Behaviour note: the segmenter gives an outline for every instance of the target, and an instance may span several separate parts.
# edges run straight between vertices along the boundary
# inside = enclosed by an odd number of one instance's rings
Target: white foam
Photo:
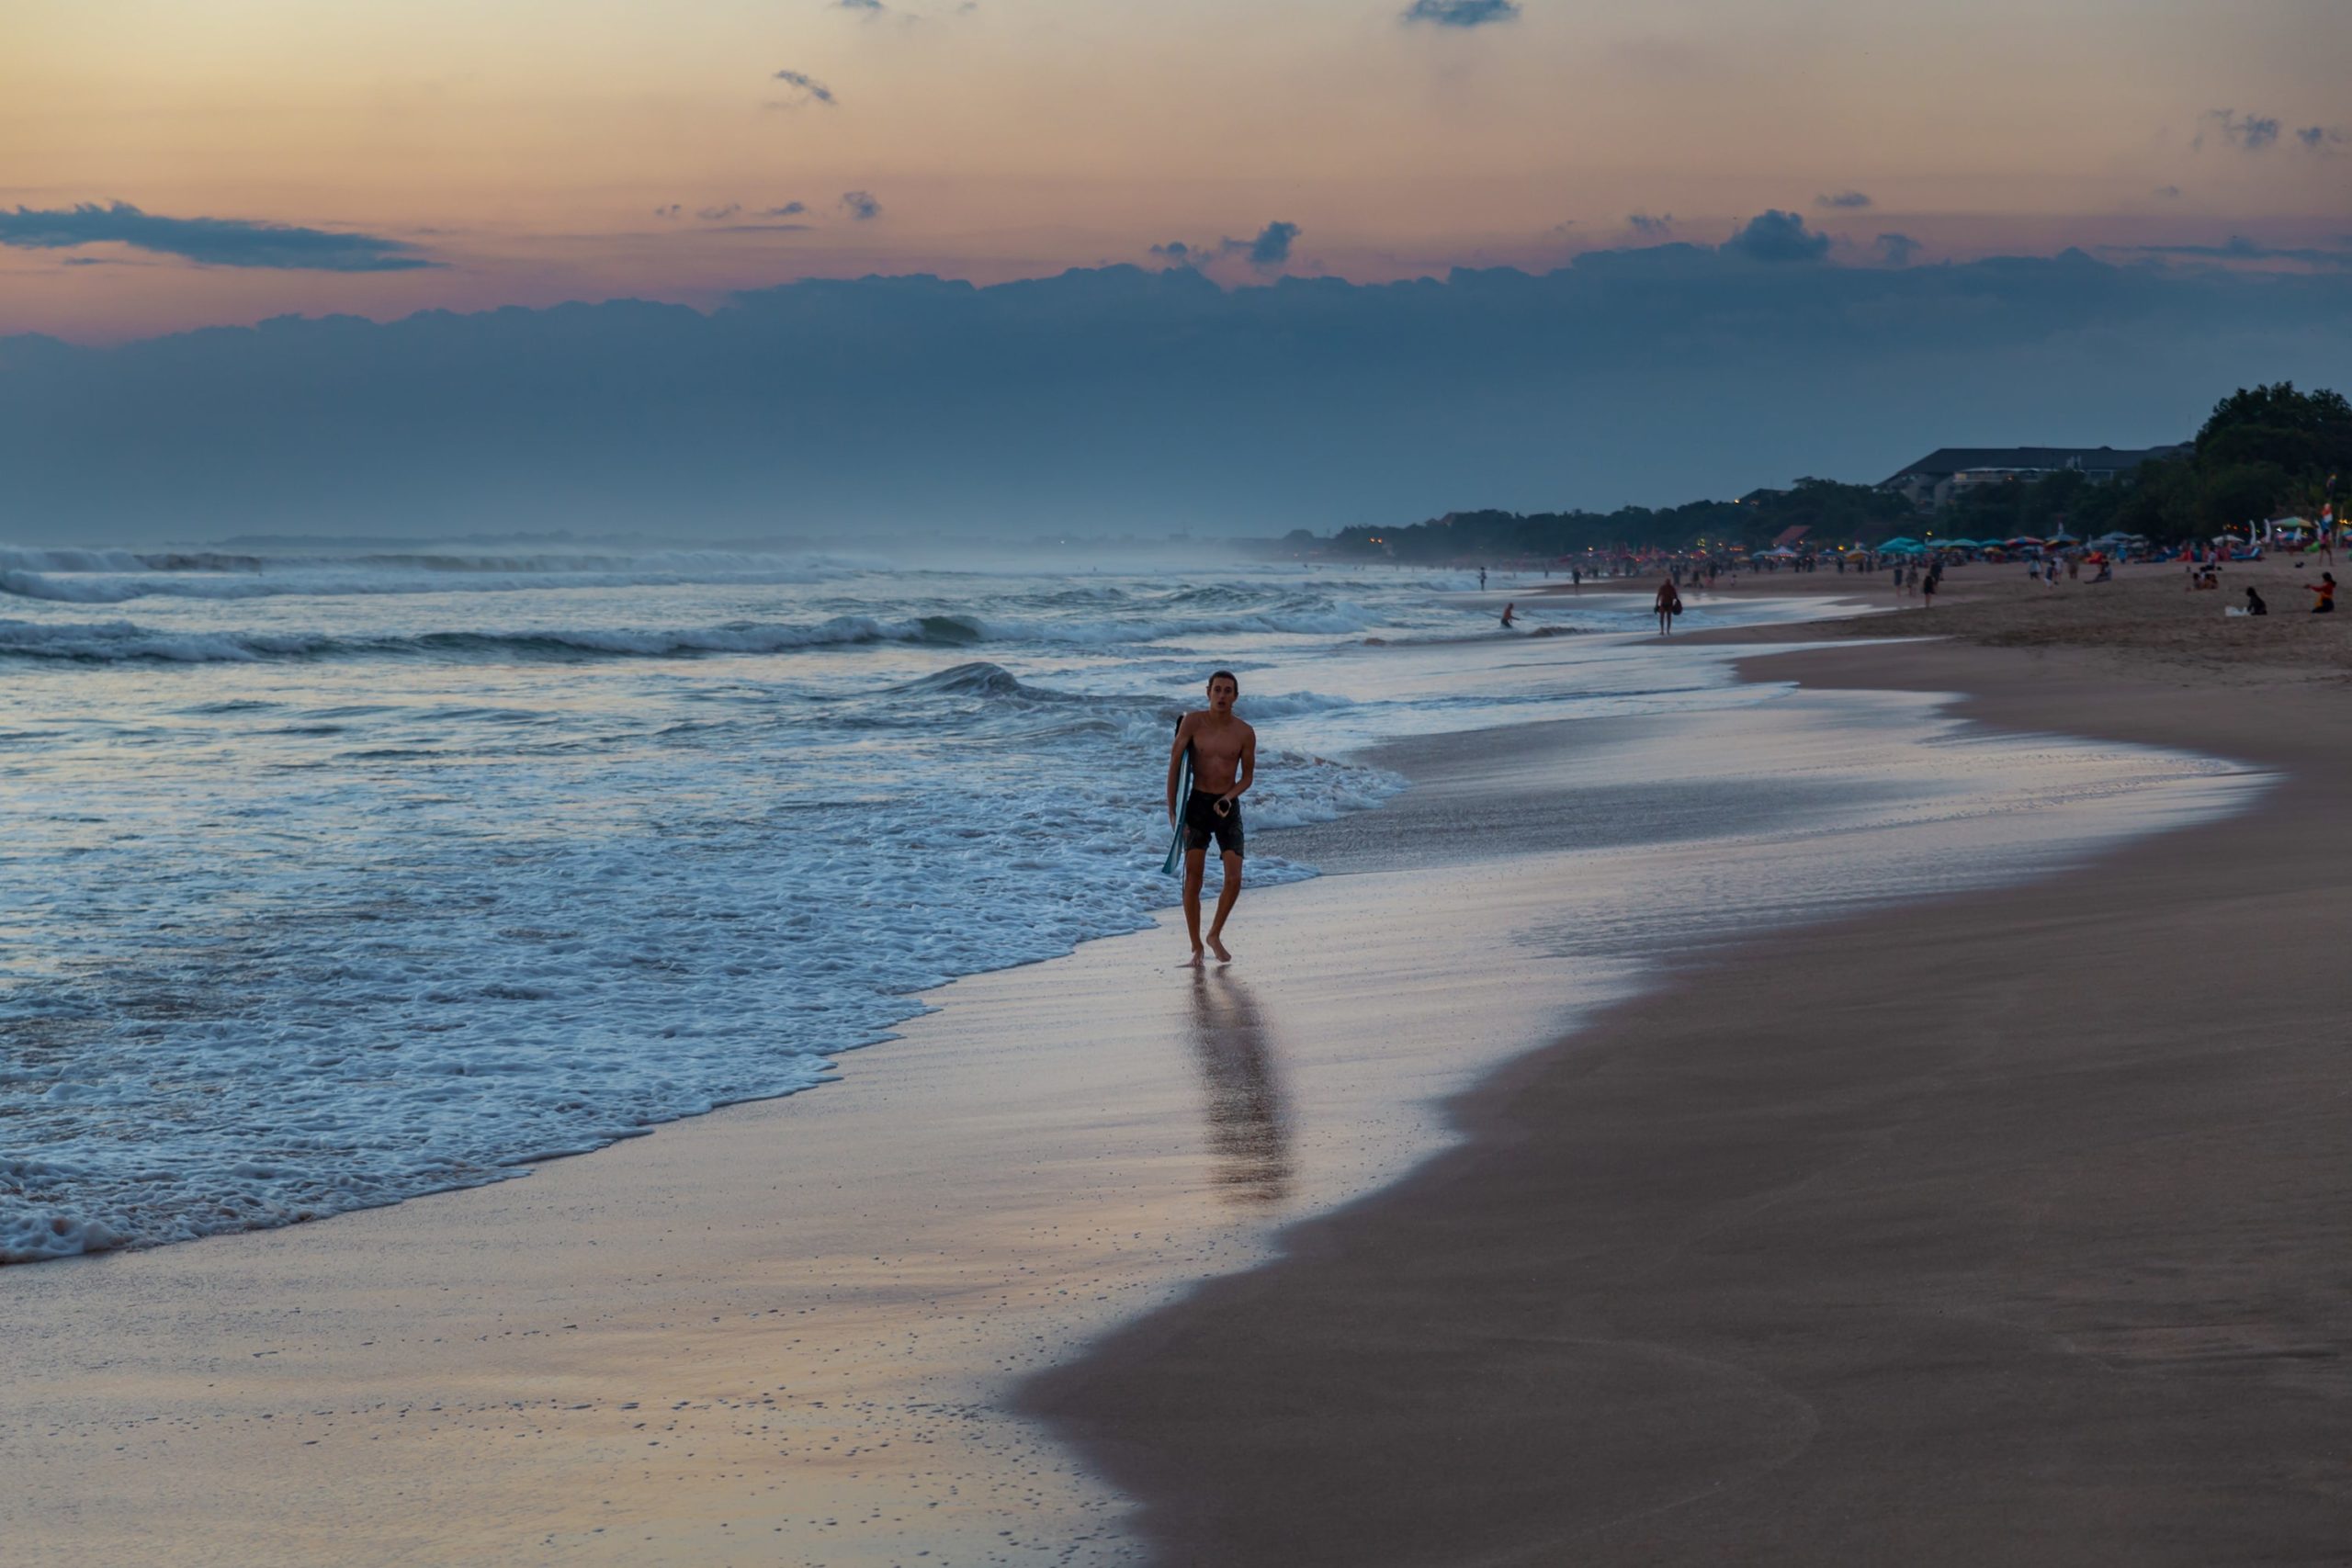
[[[553,626],[515,629],[439,628],[396,635],[362,636],[315,629],[189,631],[130,621],[80,622],[0,619],[0,657],[98,662],[141,660],[188,663],[345,658],[477,659],[487,656],[524,660],[588,655],[662,658],[716,653],[767,653],[878,642],[926,643],[952,647],[1015,642],[1098,649],[1210,637],[1330,633],[1370,625],[1362,611],[1341,607],[1216,616],[1136,617],[1125,620],[1032,620],[944,615],[885,619],[867,615],[839,615],[810,623],[743,622],[695,627]]]
[[[1178,707],[1164,695],[1085,695],[969,663],[907,685],[777,714],[771,706],[644,729],[505,705],[217,702],[175,710],[222,728],[209,751],[296,748],[317,767],[235,771],[233,799],[192,806],[164,756],[83,789],[74,812],[0,867],[0,898],[98,967],[17,976],[0,990],[0,1019],[19,1040],[72,1039],[71,1052],[37,1054],[9,1091],[22,1110],[11,1134],[72,1159],[0,1172],[0,1260],[20,1261],[279,1224],[513,1174],[529,1159],[587,1149],[731,1100],[790,1093],[823,1081],[832,1055],[887,1037],[919,991],[967,972],[1054,956],[1087,938],[1138,928],[1174,891],[1159,872],[1164,743]],[[1250,819],[1264,829],[1325,819],[1385,799],[1401,780],[1289,751],[1271,734]],[[1346,698],[1298,693],[1244,702],[1260,723],[1347,709]],[[1252,881],[1275,884],[1306,873],[1261,853]],[[515,749],[550,721],[565,733],[534,755]]]
[[[1252,831],[1324,820],[1384,800],[1402,781],[1315,753],[1357,741],[1527,717],[1771,701],[1771,694],[1607,657],[1610,638],[1335,649],[1332,626],[1405,640],[1486,624],[1486,615],[1407,583],[1312,583],[1263,573],[1217,582],[902,574],[885,580],[610,591],[556,581],[490,603],[380,593],[322,609],[299,596],[153,598],[131,622],[32,602],[0,626],[0,657],[17,664],[0,896],[0,1091],[12,1110],[0,1167],[0,1260],[29,1260],[286,1223],[512,1175],[536,1158],[588,1149],[732,1100],[791,1093],[822,1082],[838,1053],[887,1037],[923,987],[1144,925],[1176,892],[1161,873],[1167,740],[1212,666],[1239,670],[1262,763],[1245,809]],[[1259,885],[1307,874],[1257,843],[1250,865]],[[13,562],[7,570],[132,570],[101,551],[85,560]]]

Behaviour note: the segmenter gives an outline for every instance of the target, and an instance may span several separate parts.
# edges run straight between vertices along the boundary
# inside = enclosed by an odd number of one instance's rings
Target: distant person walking
[[[1220,851],[1224,882],[1204,944],[1221,964],[1233,960],[1220,937],[1242,886],[1245,840],[1239,798],[1255,781],[1255,730],[1231,711],[1238,694],[1237,676],[1222,669],[1212,674],[1207,684],[1208,708],[1184,714],[1172,744],[1167,777],[1167,813],[1172,827],[1181,820],[1184,834],[1183,908],[1193,952],[1186,967],[1200,968],[1204,963],[1200,902],[1207,848],[1213,840]],[[1177,794],[1186,752],[1192,756],[1192,789],[1180,808]]]
[[[1934,595],[1939,590],[1942,570],[1942,562],[1939,561],[1930,566],[1922,582],[1923,609],[1931,607]]]
[[[1682,611],[1681,602],[1673,581],[1669,578],[1660,583],[1655,601],[1655,611],[1658,620],[1660,635],[1671,636],[1673,618]]]

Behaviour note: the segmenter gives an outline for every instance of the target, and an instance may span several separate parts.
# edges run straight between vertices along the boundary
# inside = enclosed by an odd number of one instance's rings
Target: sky
[[[28,400],[79,455],[183,440],[188,364],[248,378],[269,354],[200,336],[143,357],[112,351],[201,330],[299,318],[462,316],[469,354],[490,353],[502,308],[634,300],[680,305],[791,354],[808,346],[773,320],[775,290],[800,280],[922,275],[987,286],[1082,272],[1118,282],[1041,296],[1070,314],[1030,328],[1063,332],[1114,295],[1139,312],[1107,328],[1141,353],[1173,354],[1122,267],[1215,285],[1214,333],[1314,316],[1314,350],[1280,378],[1316,396],[1317,365],[1364,374],[1363,345],[1395,339],[1398,283],[1507,268],[1557,280],[1539,334],[1579,367],[1521,380],[1548,397],[1600,374],[1657,382],[1635,423],[1655,462],[1686,412],[1770,378],[1776,333],[1725,310],[1752,266],[1804,269],[1846,315],[1835,331],[1886,333],[1879,376],[1979,309],[2045,320],[1997,263],[2065,258],[2101,282],[2080,320],[2049,319],[2034,353],[2079,355],[2086,322],[2166,312],[2182,380],[2154,389],[2084,366],[2067,429],[1969,405],[1958,388],[2000,376],[1995,345],[1910,427],[1858,404],[1869,440],[1822,430],[1785,451],[1737,435],[1721,470],[1656,472],[1514,448],[1473,505],[1526,494],[1598,505],[1837,462],[1895,465],[1940,440],[2170,439],[2234,378],[2323,374],[2341,358],[2344,281],[2352,275],[2352,43],[2336,0],[1193,0],[1169,6],[1114,0],[8,0],[0,59],[0,397]],[[899,341],[942,326],[909,296],[816,290],[912,379],[894,391],[919,411],[942,374],[1043,409],[1184,379],[1164,357],[1025,382],[1019,344],[976,361],[992,308],[946,324],[978,340]],[[1593,335],[1597,301],[1630,291],[1713,322],[1710,355],[1670,386]],[[327,326],[307,375],[403,351]],[[1330,321],[1307,282],[1347,291],[1355,347],[1317,336]],[[1884,274],[1937,272],[1999,286],[1996,307],[1967,289],[1891,286]],[[925,432],[890,417],[891,387],[860,380],[853,390],[917,453]],[[684,326],[660,352],[735,353],[741,340]],[[1216,504],[1188,490],[1135,512],[1153,525]],[[774,465],[733,453],[718,466],[753,490]],[[1458,479],[1435,464],[1396,498],[1434,496]],[[62,377],[108,401],[58,406]],[[129,494],[78,508],[96,528]],[[846,496],[855,479],[827,468],[820,489]],[[481,498],[443,494],[441,510],[481,511]],[[1377,498],[1309,507],[1319,522]],[[224,470],[224,494],[269,488]],[[382,413],[352,390],[348,419]],[[1340,387],[1361,415],[1372,389]]]

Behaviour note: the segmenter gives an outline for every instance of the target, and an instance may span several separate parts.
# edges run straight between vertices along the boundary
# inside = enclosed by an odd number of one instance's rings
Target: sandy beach
[[[1749,672],[1822,687],[1963,692],[1958,711],[1984,724],[2190,748],[2276,770],[2278,785],[2256,810],[2135,843],[2071,875],[1795,932],[1713,958],[1482,1087],[1453,1108],[1469,1140],[1400,1187],[1297,1233],[1283,1263],[1211,1286],[1031,1391],[1148,1508],[1143,1523],[1170,1563],[2340,1562],[2352,1532],[2345,1281],[2341,962],[2344,637],[2318,617],[2223,620],[2219,604],[2148,568],[2112,598],[1965,578],[1936,610],[1785,636],[1936,630],[1971,638],[1758,658]],[[2256,569],[2283,611],[2294,569]]]
[[[1755,678],[1806,684],[1770,712],[1502,730],[1406,743],[1391,757],[1419,786],[1385,810],[1290,834],[1283,850],[1333,874],[1251,897],[1242,965],[1195,982],[1171,976],[1169,924],[1048,963],[957,981],[893,1043],[844,1058],[838,1088],[719,1111],[509,1181],[281,1230],[7,1271],[0,1352],[0,1562],[1343,1562],[2324,1560],[2352,1530],[2344,1455],[2341,1106],[2329,965],[2342,876],[2325,824],[2342,807],[2334,678],[2242,680],[2223,657],[2128,677],[2069,649],[1871,643],[1751,660]],[[2034,810],[1897,812],[1836,837],[1815,818],[1859,803],[1886,746],[1934,736],[1917,766],[2042,778]],[[2226,758],[2211,772],[1988,740],[2008,730]],[[1761,824],[1736,857],[1713,834],[1728,801]],[[1788,781],[1787,801],[1731,784],[1751,773]],[[1738,639],[1843,640],[1826,625]]]

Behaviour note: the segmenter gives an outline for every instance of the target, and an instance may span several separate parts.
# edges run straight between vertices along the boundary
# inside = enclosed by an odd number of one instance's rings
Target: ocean
[[[1529,721],[1751,710],[1782,690],[1735,683],[1724,661],[1669,657],[1650,639],[1644,595],[1523,597],[1517,630],[1499,628],[1490,601],[1538,583],[1383,569],[927,570],[841,558],[458,548],[348,556],[0,550],[0,1261],[26,1261],[272,1226],[507,1177],[726,1103],[816,1088],[842,1053],[888,1040],[930,987],[1148,925],[1176,892],[1160,870],[1167,739],[1215,666],[1235,669],[1261,741],[1261,781],[1245,803],[1252,831],[1340,821],[1396,795],[1405,781],[1350,756],[1378,741]],[[1729,625],[1820,614],[1820,604],[1727,594],[1692,604],[1691,623]],[[2127,790],[2137,774],[2115,751],[2085,752],[2066,788]],[[1302,879],[1315,868],[1256,850],[1253,886]],[[1976,806],[1998,795],[1994,758],[1965,783]],[[1913,780],[1904,810],[1937,794]]]

